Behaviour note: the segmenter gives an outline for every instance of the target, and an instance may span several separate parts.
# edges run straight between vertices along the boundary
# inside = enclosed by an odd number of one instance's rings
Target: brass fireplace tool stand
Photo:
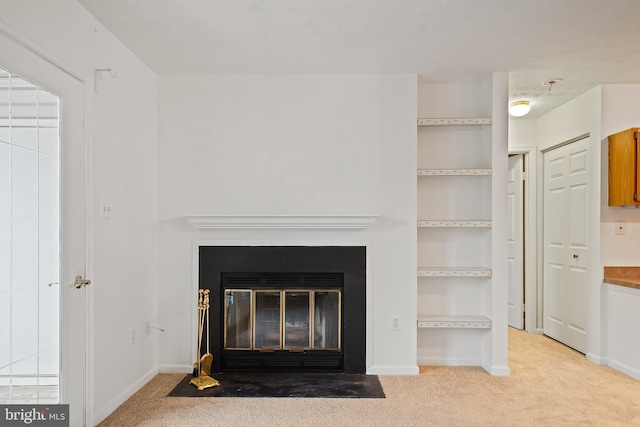
[[[220,385],[219,381],[209,376],[211,372],[213,357],[209,350],[209,295],[210,291],[206,289],[207,290],[199,289],[198,310],[199,317],[198,328],[198,336],[197,355],[198,359],[194,365],[194,370],[198,374],[189,382],[201,390]],[[205,354],[201,356],[204,329],[206,324],[206,338],[207,350]]]

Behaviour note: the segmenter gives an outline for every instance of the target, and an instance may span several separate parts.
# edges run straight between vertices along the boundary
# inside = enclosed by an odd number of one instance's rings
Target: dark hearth
[[[245,397],[256,398],[260,397],[309,398],[385,398],[385,394],[377,376],[362,374],[338,374],[301,373],[294,375],[290,375],[283,373],[260,373],[230,372],[217,374],[216,379],[220,380],[221,386],[206,389],[201,391],[189,384],[191,376],[187,375],[168,395],[168,397]]]
[[[365,373],[365,338],[366,256],[364,247],[232,247],[208,246],[200,248],[200,288],[211,290],[211,351],[214,357],[213,372],[249,371],[295,372],[328,372]]]

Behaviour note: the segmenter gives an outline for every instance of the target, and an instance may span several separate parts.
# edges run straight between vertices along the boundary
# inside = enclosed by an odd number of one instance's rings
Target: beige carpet
[[[279,398],[171,398],[165,397],[184,374],[161,374],[157,376],[105,420],[100,426],[328,426],[607,426],[640,426],[640,382],[610,368],[598,366],[587,361],[584,356],[548,338],[509,329],[509,349],[510,377],[493,377],[480,368],[454,367],[421,367],[420,376],[379,376],[386,395],[386,399],[301,399]]]

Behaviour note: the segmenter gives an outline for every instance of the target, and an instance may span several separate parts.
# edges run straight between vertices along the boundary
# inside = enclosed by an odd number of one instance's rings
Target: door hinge
[[[522,171],[522,181],[526,181],[528,178],[528,174],[525,170],[523,173]]]

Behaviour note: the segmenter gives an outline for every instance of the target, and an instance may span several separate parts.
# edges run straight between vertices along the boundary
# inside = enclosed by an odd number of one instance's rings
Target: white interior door
[[[587,337],[587,285],[589,240],[587,230],[589,218],[589,199],[588,195],[589,175],[589,137],[544,153],[544,216],[543,325],[545,334],[581,352],[586,353]]]
[[[523,210],[523,155],[514,155],[509,157],[508,162],[507,187],[508,230],[508,325],[518,329],[524,329],[524,238],[523,225],[524,221]]]
[[[59,107],[60,127],[59,131],[60,149],[59,177],[60,181],[59,216],[59,251],[60,255],[58,276],[60,305],[59,315],[60,319],[60,402],[69,404],[71,426],[86,425],[86,287],[77,288],[73,283],[76,276],[84,277],[86,273],[86,212],[85,175],[84,100],[85,88],[82,82],[33,51],[22,46],[0,33],[0,66],[59,97]],[[21,235],[12,237],[20,239]]]

